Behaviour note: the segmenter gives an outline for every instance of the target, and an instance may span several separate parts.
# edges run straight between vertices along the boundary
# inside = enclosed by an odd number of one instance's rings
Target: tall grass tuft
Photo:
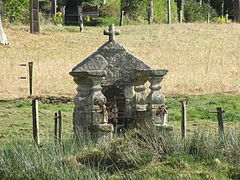
[[[185,178],[192,179],[205,179],[223,177],[236,179],[240,177],[240,169],[239,148],[240,138],[239,133],[227,133],[224,144],[219,141],[218,137],[208,133],[194,133],[183,139],[175,132],[160,131],[152,126],[146,126],[128,132],[120,137],[115,138],[110,142],[100,143],[96,143],[89,137],[79,137],[66,140],[60,144],[56,144],[51,141],[47,142],[41,146],[36,146],[33,142],[21,140],[15,140],[8,144],[0,150],[0,179],[140,179],[147,179],[151,178],[156,179],[169,177],[177,179]],[[182,174],[181,169],[187,172]]]

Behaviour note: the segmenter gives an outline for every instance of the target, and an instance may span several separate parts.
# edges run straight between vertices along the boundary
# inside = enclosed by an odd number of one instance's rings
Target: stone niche
[[[126,49],[120,44],[115,41],[115,35],[119,35],[120,31],[114,29],[114,25],[110,25],[108,30],[104,30],[104,35],[109,35],[109,41],[102,45],[98,50],[88,57],[75,67],[74,67],[70,73],[74,78],[74,82],[78,85],[77,90],[77,94],[74,100],[75,105],[73,119],[74,132],[77,134],[80,133],[89,133],[98,137],[101,138],[111,137],[114,131],[116,133],[135,126],[144,122],[148,122],[158,126],[166,126],[166,111],[164,103],[165,99],[164,95],[160,92],[161,86],[159,85],[168,71],[164,69],[160,70],[154,70],[137,58],[126,51]],[[150,86],[146,86],[147,81]]]

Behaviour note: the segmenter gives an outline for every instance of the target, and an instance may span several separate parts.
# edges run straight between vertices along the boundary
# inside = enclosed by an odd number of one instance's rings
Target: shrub
[[[226,18],[224,17],[215,17],[214,19],[213,17],[213,22],[222,24],[225,23],[230,23],[233,21],[230,19],[226,22]]]
[[[125,11],[126,15],[133,20],[137,21],[141,21],[145,19],[147,16],[148,0],[122,0],[121,3],[121,9]]]
[[[126,19],[131,21],[132,20],[139,22],[141,22],[147,19],[148,18],[149,6],[149,0],[145,0],[139,1],[141,0],[122,0],[121,2],[121,6],[122,10],[124,10],[126,14]],[[167,21],[167,1],[163,0],[153,0],[154,7],[153,5],[154,11],[154,22],[166,23]],[[175,2],[173,1],[171,1],[171,12],[172,22],[178,21],[177,20],[177,6]]]
[[[185,21],[188,22],[199,22],[206,21],[207,19],[208,13],[209,13],[211,18],[217,17],[216,16],[216,11],[207,4],[203,3],[201,7],[199,4],[200,3],[195,0],[191,0],[190,2],[186,3],[185,4],[184,9],[184,13]]]
[[[96,18],[92,21],[92,25],[101,26],[108,26],[110,24],[118,24],[119,22],[119,18],[113,17],[104,17],[106,18],[98,17],[100,18]]]
[[[40,11],[44,13],[48,13],[51,12],[51,5],[50,1],[46,0],[47,1],[40,1],[39,3],[39,7]]]
[[[62,14],[61,12],[57,12],[53,17],[53,20],[56,25],[62,24],[63,23]]]
[[[30,15],[29,8],[29,0],[5,0],[3,1],[4,5],[4,18],[10,22],[13,23],[19,21],[24,22],[28,21]]]
[[[168,20],[168,16],[167,1],[163,0],[154,0],[154,20],[155,22],[166,23]],[[173,1],[171,1],[171,18],[172,22],[176,22],[178,18],[177,9],[177,4]]]
[[[108,0],[106,4],[101,6],[100,9],[100,16],[103,17],[108,17],[112,16],[115,17],[119,17],[120,13],[120,0]]]

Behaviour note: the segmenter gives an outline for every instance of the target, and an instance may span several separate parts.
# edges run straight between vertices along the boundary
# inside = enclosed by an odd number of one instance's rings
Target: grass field
[[[96,143],[87,137],[82,137],[76,141],[72,136],[72,120],[73,102],[53,104],[39,103],[40,135],[41,142],[40,146],[35,146],[32,141],[31,104],[31,98],[26,98],[0,101],[0,179],[6,180],[11,179],[15,180],[30,179],[64,179],[103,180],[107,179],[112,180],[117,180],[180,179],[201,179],[205,180],[224,179],[240,179],[240,171],[239,167],[240,163],[240,136],[239,132],[240,124],[240,95],[222,95],[180,96],[168,96],[166,103],[169,108],[169,120],[168,124],[174,124],[175,130],[167,134],[157,131],[151,127],[144,127],[137,130],[130,131],[123,136],[116,137],[109,143]],[[54,144],[53,131],[53,114],[60,109],[63,115],[63,141],[60,145]],[[214,110],[218,105],[225,109],[224,117],[225,131],[225,144],[220,143],[218,133],[216,114],[209,114],[208,111]],[[187,115],[187,139],[181,140],[180,123],[181,116],[180,112],[181,106],[179,100],[185,98],[189,99]]]
[[[209,114],[208,111],[215,111],[217,106],[223,107],[226,112],[224,116],[226,131],[236,130],[240,128],[240,96],[228,95],[211,96],[204,95],[200,96],[185,96],[167,97],[166,103],[169,109],[168,111],[169,115],[169,124],[173,124],[175,127],[175,132],[180,134],[181,107],[180,100],[186,97],[190,98],[187,110],[188,126],[188,133],[192,134],[193,132],[198,131],[202,132],[207,131],[212,131],[213,134],[217,135],[217,121],[216,114]],[[17,99],[19,100],[0,101],[0,143],[8,142],[12,139],[21,137],[24,139],[31,139],[32,137],[31,103],[30,99]],[[46,104],[40,103],[39,106],[40,132],[41,139],[53,139],[54,119],[54,113],[60,110],[63,114],[63,138],[68,139],[72,134],[72,118],[74,105],[72,101],[68,103],[52,104]]]
[[[145,127],[127,132],[124,136],[115,137],[110,143],[97,143],[88,137],[82,137],[76,141],[72,136],[72,116],[74,105],[72,101],[65,103],[61,102],[48,104],[44,101],[39,103],[40,134],[41,144],[37,147],[32,141],[31,98],[26,98],[28,94],[28,85],[27,80],[19,80],[18,77],[27,76],[27,68],[17,66],[21,63],[34,62],[34,95],[66,95],[72,98],[76,93],[76,87],[69,73],[73,67],[93,52],[109,38],[102,35],[102,30],[108,27],[87,28],[83,33],[78,33],[78,27],[67,27],[43,26],[41,34],[35,35],[29,34],[27,26],[8,26],[6,31],[12,44],[8,47],[0,47],[0,143],[0,179],[6,180],[41,179],[48,179],[119,180],[192,179],[212,180],[217,179],[240,179],[240,94],[240,30],[240,24],[180,24],[166,25],[157,25],[129,26],[121,27],[122,35],[116,38],[132,53],[154,68],[161,68],[170,70],[162,85],[162,92],[167,95],[166,104],[168,108],[168,124],[174,125],[175,130],[169,133],[162,133],[151,127]],[[54,119],[54,113],[61,110],[63,118],[63,140],[61,144],[55,144],[53,140]],[[216,110],[216,106],[224,108],[225,141],[224,145],[219,140],[216,114],[211,114],[207,112]],[[179,101],[184,98],[190,99],[187,108],[187,138],[183,140],[181,136],[180,122],[181,118],[181,105]]]
[[[169,69],[169,73],[163,83],[162,89],[165,94],[210,94],[222,92],[239,93],[240,91],[240,31],[240,24],[178,24],[168,25],[162,24],[160,25],[150,25],[117,27],[122,31],[122,35],[117,37],[117,41],[121,43],[132,53],[154,68]],[[19,67],[18,64],[34,61],[34,95],[40,95],[46,94],[53,95],[74,95],[76,86],[72,80],[72,77],[68,74],[73,67],[93,52],[108,39],[102,32],[106,27],[87,28],[83,33],[78,33],[78,27],[61,27],[48,26],[42,27],[42,32],[38,35],[33,35],[27,32],[27,27],[22,26],[9,26],[6,31],[11,42],[11,46],[7,47],[0,47],[0,58],[1,62],[0,71],[0,98],[9,98],[28,96],[28,85],[26,80],[19,80],[18,77],[27,75],[27,69],[23,67]]]

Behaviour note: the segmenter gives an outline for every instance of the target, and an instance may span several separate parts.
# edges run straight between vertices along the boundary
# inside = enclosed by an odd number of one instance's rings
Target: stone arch
[[[126,118],[125,106],[126,102],[126,98],[123,90],[113,85],[114,86],[108,86],[103,88],[102,92],[106,98],[107,99],[106,106],[109,113],[109,123],[113,123],[115,127],[117,125],[115,124],[122,126],[120,125],[124,125]],[[116,117],[116,121],[115,119]]]

